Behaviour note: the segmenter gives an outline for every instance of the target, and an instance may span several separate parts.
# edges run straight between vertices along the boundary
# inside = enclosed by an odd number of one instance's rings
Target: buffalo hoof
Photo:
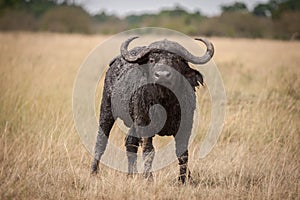
[[[91,175],[96,175],[98,172],[98,167],[99,161],[95,159],[91,167]]]
[[[147,173],[143,173],[143,178],[147,180],[148,181],[153,182],[154,181],[154,177],[152,173],[153,172],[149,172]]]
[[[197,185],[196,183],[190,175],[186,176],[179,176],[177,180],[177,183],[181,185],[188,185],[186,184],[191,185]]]

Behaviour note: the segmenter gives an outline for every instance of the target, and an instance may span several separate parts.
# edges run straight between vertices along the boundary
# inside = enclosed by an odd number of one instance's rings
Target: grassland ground
[[[205,88],[200,89],[198,97],[201,109],[202,120],[199,134],[190,148],[190,166],[196,185],[177,186],[173,184],[178,172],[177,162],[155,173],[154,181],[150,183],[139,177],[129,178],[124,174],[102,165],[99,175],[90,178],[89,173],[92,158],[81,143],[74,126],[72,112],[72,91],[75,78],[80,65],[89,52],[108,36],[96,35],[92,36],[43,33],[26,33],[0,33],[0,177],[0,199],[205,199],[299,199],[300,170],[300,42],[242,39],[210,38],[216,49],[214,59],[223,78],[227,94],[226,118],[223,130],[216,146],[208,156],[201,160],[196,156],[198,142],[202,139],[209,121],[209,95]],[[123,145],[123,141],[116,126],[112,134],[112,140],[119,145]],[[164,143],[157,138],[154,144],[158,146]],[[99,105],[100,100],[94,104]]]

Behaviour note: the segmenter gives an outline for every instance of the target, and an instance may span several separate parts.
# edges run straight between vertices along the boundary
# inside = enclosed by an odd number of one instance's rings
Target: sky
[[[174,8],[177,4],[184,8],[188,11],[192,12],[199,11],[203,14],[209,16],[214,16],[220,14],[221,11],[220,6],[225,4],[226,5],[234,3],[235,1],[244,2],[250,10],[258,3],[264,3],[270,0],[150,0],[152,1],[146,0],[73,0],[78,4],[82,5],[86,10],[95,15],[97,12],[104,11],[109,14],[114,14],[120,17],[123,17],[129,14],[152,13],[156,13],[165,8]]]

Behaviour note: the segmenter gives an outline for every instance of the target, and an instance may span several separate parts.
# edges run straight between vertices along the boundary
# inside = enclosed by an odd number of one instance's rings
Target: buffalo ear
[[[195,87],[199,86],[199,83],[203,86],[204,83],[203,76],[200,72],[191,68],[188,68],[185,72],[185,76],[192,86]]]
[[[199,82],[203,87],[204,85],[203,75],[198,71],[194,70],[196,74],[196,76],[197,82]]]

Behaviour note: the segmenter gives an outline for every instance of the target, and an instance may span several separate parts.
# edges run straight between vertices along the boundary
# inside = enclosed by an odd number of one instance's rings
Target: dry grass
[[[101,165],[101,173],[95,177],[89,177],[91,157],[82,145],[73,124],[71,105],[72,86],[79,66],[90,50],[105,37],[98,36],[63,35],[40,33],[0,33],[0,155],[0,199],[146,199],[292,199],[299,199],[300,163],[300,140],[299,136],[300,122],[300,43],[279,41],[211,38],[216,47],[215,60],[223,76],[228,98],[226,122],[222,134],[216,147],[204,160],[197,160],[192,147],[190,165],[197,185],[178,186],[173,184],[178,170],[177,164],[175,163],[156,173],[154,183],[149,183],[138,177],[127,179],[125,174]]]

